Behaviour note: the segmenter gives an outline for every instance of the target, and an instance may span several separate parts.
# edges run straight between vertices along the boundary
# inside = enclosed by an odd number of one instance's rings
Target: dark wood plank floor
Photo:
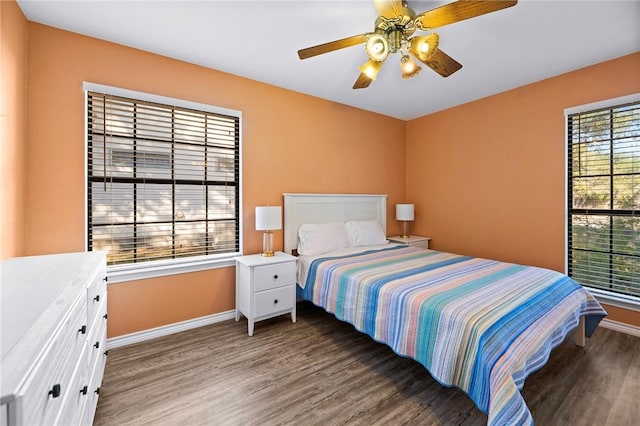
[[[247,337],[245,318],[238,322],[231,320],[110,351],[94,425],[198,425],[202,424],[219,425],[371,425],[484,425],[488,419],[462,391],[441,386],[416,362],[403,358],[320,309],[305,302],[298,304],[298,321],[295,325],[285,316],[257,323],[254,337]],[[538,425],[637,425],[640,418],[638,403],[640,392],[640,338],[599,328],[585,349],[575,346],[570,339],[554,350],[547,365],[527,379],[522,393]]]

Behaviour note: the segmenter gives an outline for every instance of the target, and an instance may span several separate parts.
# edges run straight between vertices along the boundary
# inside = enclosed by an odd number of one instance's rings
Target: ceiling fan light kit
[[[423,62],[428,61],[438,47],[439,41],[439,37],[437,33],[433,33],[427,36],[421,36],[413,37],[408,44],[408,50],[418,59]]]
[[[421,67],[417,65],[409,55],[405,54],[401,58],[400,63],[402,74],[402,79],[406,79],[411,78],[419,74],[422,69]]]
[[[383,62],[379,61],[370,60],[364,64],[360,67],[360,71],[364,74],[370,79],[375,80],[379,71],[381,68]]]
[[[382,65],[391,53],[400,52],[401,77],[407,79],[415,76],[423,69],[417,65],[409,53],[443,77],[447,77],[462,68],[462,65],[439,49],[439,36],[435,33],[413,36],[416,31],[430,31],[435,28],[507,8],[516,5],[518,0],[459,0],[417,15],[408,5],[400,0],[374,0],[374,4],[379,15],[376,20],[374,32],[362,34],[299,50],[298,55],[300,60],[363,43],[369,61],[360,67],[361,72],[353,86],[353,90],[367,87],[375,80]]]
[[[369,58],[373,61],[382,62],[388,57],[389,53],[389,44],[387,39],[383,35],[379,34],[372,34],[367,36],[367,40],[365,44],[365,50]]]

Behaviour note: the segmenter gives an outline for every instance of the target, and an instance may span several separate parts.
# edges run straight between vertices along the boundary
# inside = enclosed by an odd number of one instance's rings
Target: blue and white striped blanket
[[[589,292],[566,275],[550,270],[403,246],[396,246],[352,255],[316,258],[310,264],[302,296],[380,342],[387,344],[398,354],[410,357],[421,363],[440,383],[461,388],[488,417],[488,425],[514,425],[533,424],[533,419],[520,393],[526,377],[546,363],[550,353],[578,323],[581,316],[586,317],[586,333],[589,337],[606,312]]]

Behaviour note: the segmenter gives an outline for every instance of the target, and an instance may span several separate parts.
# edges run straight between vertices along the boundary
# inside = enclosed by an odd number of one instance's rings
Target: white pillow
[[[369,220],[365,221],[352,221],[346,222],[345,226],[347,231],[349,245],[354,247],[375,245],[387,243],[387,240],[380,224],[375,220]]]
[[[305,224],[301,225],[298,232],[298,254],[303,255],[313,255],[325,253],[333,250],[348,247],[348,238],[344,223],[334,223],[327,223]]]

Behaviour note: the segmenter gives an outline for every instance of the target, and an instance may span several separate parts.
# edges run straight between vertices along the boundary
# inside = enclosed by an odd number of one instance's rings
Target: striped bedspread
[[[488,425],[512,425],[533,424],[533,419],[520,393],[526,377],[545,364],[553,347],[557,346],[578,323],[580,316],[586,316],[586,332],[589,337],[606,313],[590,293],[566,275],[550,270],[403,246],[366,251],[359,254],[315,259],[310,264],[305,285],[301,291],[304,298],[311,301],[375,339],[388,345],[397,353],[419,361],[440,383],[461,388],[488,417]]]

